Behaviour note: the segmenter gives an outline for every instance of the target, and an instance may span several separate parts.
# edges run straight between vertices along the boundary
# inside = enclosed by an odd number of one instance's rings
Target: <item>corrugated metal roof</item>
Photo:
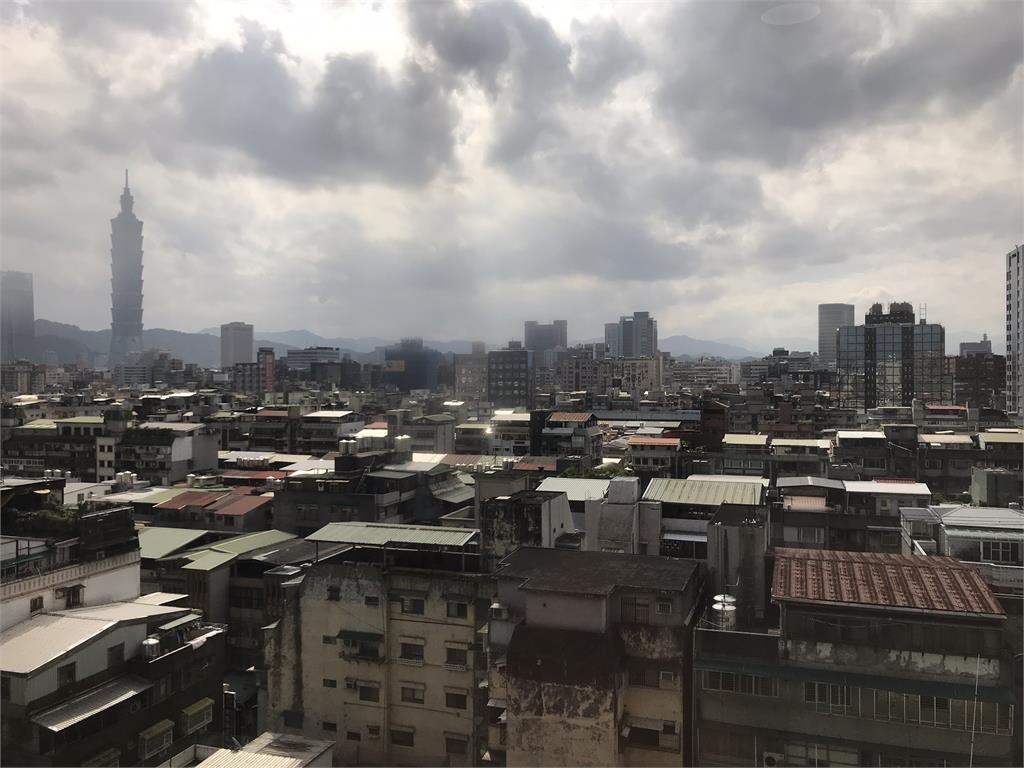
[[[156,505],[158,509],[176,510],[180,510],[188,506],[205,507],[218,499],[226,493],[225,491],[204,491],[188,490],[166,501],[160,503]]]
[[[31,719],[34,723],[53,732],[59,732],[89,717],[112,707],[152,687],[152,683],[138,676],[127,676],[113,680],[64,702],[60,705],[36,714]]]
[[[676,438],[651,437],[647,436],[631,436],[628,440],[628,445],[633,446],[668,447],[680,447],[680,440]]]
[[[303,415],[303,419],[310,418],[343,418],[352,414],[354,412],[350,410],[321,410]]]
[[[206,535],[208,531],[147,526],[138,530],[138,536],[142,559],[156,559],[164,557],[180,549],[186,548],[191,544]]]
[[[578,423],[583,423],[594,417],[594,414],[590,412],[554,412],[549,415],[547,421]]]
[[[439,484],[431,488],[431,494],[436,499],[450,503],[458,504],[470,501],[475,498],[475,491],[473,487],[468,486],[457,480],[452,481]]]
[[[931,493],[929,488],[926,484],[922,483],[895,481],[883,481],[874,480],[870,481],[843,481],[847,493],[871,493],[885,495],[903,495],[926,496],[930,497]]]
[[[982,445],[989,443],[999,443],[1024,444],[1024,432],[1019,431],[1015,433],[1001,432],[987,432],[979,433],[978,438]]]
[[[181,566],[184,570],[207,571],[211,571],[230,563],[238,556],[236,554],[210,551],[206,551],[197,555],[188,564]]]
[[[795,487],[821,487],[839,490],[843,490],[845,487],[843,481],[835,479],[810,476],[795,476],[793,477],[781,477],[776,480],[776,487],[780,488]]]
[[[256,496],[248,495],[231,494],[209,505],[207,509],[217,514],[231,516],[243,516],[264,507],[269,508],[273,502],[273,497],[260,495]]]
[[[584,501],[590,499],[601,499],[606,496],[610,480],[596,479],[564,478],[552,477],[543,479],[536,490],[550,492],[565,493],[570,501]]]
[[[299,538],[294,534],[273,529],[242,535],[220,541],[209,547],[210,550],[236,554],[244,554],[250,551],[297,538]]]
[[[337,522],[328,524],[308,537],[306,540],[376,546],[406,543],[459,547],[464,546],[477,537],[479,532],[475,529],[463,529],[410,525],[356,522]]]
[[[201,764],[202,768],[302,768],[307,764],[302,759],[244,751],[236,751],[221,748],[215,751],[203,760]]]
[[[771,597],[776,600],[852,604],[874,607],[995,616],[1003,616],[1003,610],[976,570],[951,558],[944,557],[780,548],[775,550],[776,558]]]
[[[929,444],[944,444],[973,445],[973,441],[970,435],[960,434],[919,434],[918,439],[918,443]]]
[[[883,440],[887,439],[883,431],[879,431],[839,430],[836,433],[837,440],[879,439]]]
[[[1024,512],[1015,509],[986,507],[957,506],[952,508],[933,508],[941,518],[943,525],[947,527],[984,528],[1006,529],[1024,531]]]
[[[768,435],[758,435],[729,433],[724,435],[722,442],[728,445],[753,445],[766,446],[768,441]]]
[[[163,618],[170,618],[183,615],[189,611],[186,607],[166,606],[135,602],[115,602],[98,605],[52,612],[54,615],[69,616],[81,619],[90,619],[104,621],[136,621]]]
[[[749,481],[718,481],[666,478],[653,478],[644,494],[644,499],[676,504],[716,507],[724,503],[746,505],[756,505],[760,504],[764,488],[760,478],[753,478]]]
[[[165,605],[171,603],[177,602],[188,597],[188,594],[161,592],[153,592],[141,596],[126,602],[132,602],[153,605]]]
[[[0,671],[18,674],[28,674],[57,659],[81,645],[101,635],[116,625],[116,621],[66,615],[43,614],[35,616],[12,627],[0,634]]]
[[[780,438],[773,438],[771,444],[774,447],[814,447],[820,449],[828,449],[831,445],[831,441],[827,439]]]

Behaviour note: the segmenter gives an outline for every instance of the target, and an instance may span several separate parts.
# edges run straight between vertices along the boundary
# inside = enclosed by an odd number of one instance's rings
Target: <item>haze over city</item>
[[[96,330],[109,326],[109,225],[126,166],[145,229],[145,326],[196,331],[238,316],[267,331],[306,328],[326,336],[516,339],[524,318],[567,317],[572,339],[600,338],[603,321],[642,307],[658,317],[661,334],[737,340],[760,349],[791,339],[814,339],[817,302],[850,302],[861,315],[872,302],[911,298],[951,332],[988,333],[1003,347],[1002,257],[1021,237],[1021,3],[820,4],[810,19],[771,16],[761,3],[451,5],[53,2],[4,4],[0,40],[8,66],[4,68],[0,246],[4,268],[34,272],[36,316]]]

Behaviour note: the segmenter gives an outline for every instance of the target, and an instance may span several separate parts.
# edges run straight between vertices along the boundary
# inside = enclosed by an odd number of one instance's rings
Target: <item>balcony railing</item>
[[[19,576],[4,582],[0,588],[0,600],[6,601],[24,594],[57,587],[62,584],[78,582],[95,575],[126,567],[140,562],[141,556],[139,549],[94,561],[67,565],[63,565],[25,576]]]

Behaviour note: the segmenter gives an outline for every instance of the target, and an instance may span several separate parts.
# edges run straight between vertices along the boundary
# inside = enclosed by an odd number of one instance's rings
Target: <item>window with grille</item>
[[[393,746],[414,747],[414,733],[412,730],[393,728],[390,731],[390,741]]]
[[[373,686],[363,685],[359,687],[359,701],[375,702],[379,702],[380,690],[378,686]]]

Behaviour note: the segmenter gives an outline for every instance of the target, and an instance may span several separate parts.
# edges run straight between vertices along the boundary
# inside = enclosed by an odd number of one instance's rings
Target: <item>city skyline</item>
[[[914,274],[914,294],[947,329],[1001,337],[1002,259],[1022,230],[1020,196],[1020,5],[1008,4],[876,9],[830,4],[803,25],[768,24],[757,5],[639,6],[636,13],[596,5],[557,9],[511,4],[422,14],[413,6],[311,8],[299,14],[218,5],[144,4],[128,15],[104,6],[84,15],[73,3],[12,6],[0,30],[5,51],[38,65],[7,73],[2,238],[5,268],[35,272],[37,316],[90,328],[105,328],[108,196],[92,192],[116,185],[116,169],[131,166],[135,188],[147,203],[147,326],[199,330],[240,316],[262,328],[309,328],[323,335],[517,339],[524,318],[549,316],[553,304],[585,338],[598,338],[604,322],[641,306],[659,318],[660,334],[769,343],[789,337],[815,339],[816,304],[842,301],[862,306],[899,299],[907,273]],[[396,126],[385,138],[359,124],[321,133],[355,91],[362,95],[369,116]],[[765,106],[754,95],[778,90],[761,62],[796,73],[794,94]],[[744,40],[742,55],[704,50],[697,29]],[[456,38],[488,32],[502,43],[481,51],[461,48]],[[220,105],[218,122],[202,118],[214,87],[238,97]],[[270,104],[275,118],[257,132],[246,111]],[[339,22],[360,26],[365,35],[308,33]],[[781,109],[803,89],[814,109]],[[711,72],[725,87],[706,94],[699,87]],[[935,44],[954,33],[965,42],[950,52]],[[381,296],[391,297],[391,311],[373,316]],[[751,130],[716,131],[721,119]],[[62,227],[51,226],[52,206],[61,209]],[[697,96],[702,109],[681,109]]]

